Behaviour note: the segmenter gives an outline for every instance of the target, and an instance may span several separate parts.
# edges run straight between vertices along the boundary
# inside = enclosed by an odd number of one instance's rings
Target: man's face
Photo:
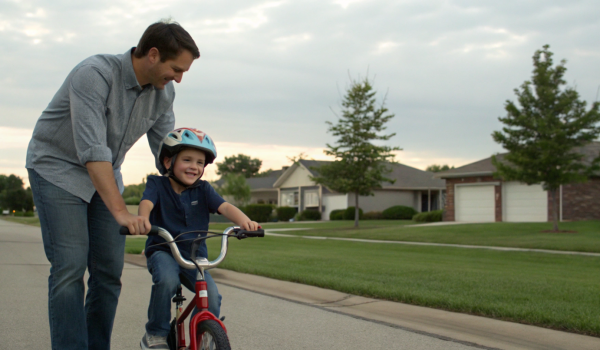
[[[156,62],[150,67],[149,72],[150,83],[156,88],[162,90],[167,83],[173,80],[178,83],[180,83],[182,79],[183,73],[189,70],[194,59],[191,53],[184,49],[175,59],[166,60],[165,62],[160,62],[160,57],[156,58]]]

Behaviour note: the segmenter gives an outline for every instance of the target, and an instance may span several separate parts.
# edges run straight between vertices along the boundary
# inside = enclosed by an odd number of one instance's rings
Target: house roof
[[[432,189],[445,189],[445,181],[440,179],[433,179],[434,173],[418,169],[399,163],[389,163],[393,171],[385,177],[396,180],[393,184],[388,182],[382,184],[382,189],[411,189],[415,190]],[[282,175],[272,186],[278,187],[300,166],[306,168],[312,176],[319,176],[318,168],[322,165],[331,163],[328,161],[305,160],[300,160],[285,171]]]
[[[281,175],[284,171],[284,169],[279,170],[274,170],[267,176],[248,178],[245,180],[250,187],[252,191],[276,191],[273,185]],[[222,178],[215,182],[218,186],[222,186],[224,184],[225,180]]]
[[[275,170],[271,172],[268,176],[262,177],[255,177],[246,179],[246,180],[252,191],[265,190],[271,190],[271,191],[275,190],[273,186],[279,177],[283,174],[284,170],[282,169],[280,170]]]
[[[497,170],[491,161],[491,157],[479,161],[465,165],[464,166],[437,173],[434,177],[443,179],[446,178],[466,177],[475,176],[484,176],[491,175]],[[600,142],[593,142],[579,149],[578,151],[584,155],[583,163],[588,165],[592,162],[594,158],[600,156]],[[496,154],[497,159],[502,162],[507,153]]]

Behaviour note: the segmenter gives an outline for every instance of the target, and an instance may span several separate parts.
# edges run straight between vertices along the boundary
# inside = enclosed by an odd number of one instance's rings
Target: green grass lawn
[[[230,239],[230,251],[221,268],[332,289],[357,295],[478,315],[596,336],[600,336],[600,277],[600,257],[572,256],[523,252],[509,252],[443,247],[429,247],[272,237],[241,240]],[[214,260],[219,251],[220,239],[208,240],[210,258]],[[142,249],[144,242],[143,238],[129,238],[127,247]],[[220,226],[211,225],[211,229],[221,231]]]

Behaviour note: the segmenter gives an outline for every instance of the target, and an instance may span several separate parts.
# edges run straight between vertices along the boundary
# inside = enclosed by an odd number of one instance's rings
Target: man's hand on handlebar
[[[147,217],[133,215],[127,212],[117,216],[116,219],[119,224],[128,228],[131,235],[144,235],[151,231],[151,225]]]

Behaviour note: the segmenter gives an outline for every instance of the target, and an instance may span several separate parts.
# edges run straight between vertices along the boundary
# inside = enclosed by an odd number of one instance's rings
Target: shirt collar
[[[138,90],[142,90],[142,88],[137,80],[133,67],[132,58],[132,54],[135,49],[135,46],[127,51],[123,54],[122,61],[122,75],[125,87],[127,89],[137,88]]]

